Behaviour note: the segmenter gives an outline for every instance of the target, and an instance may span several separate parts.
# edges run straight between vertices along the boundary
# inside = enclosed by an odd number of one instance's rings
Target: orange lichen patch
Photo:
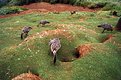
[[[76,48],[76,57],[79,58],[87,54],[92,48],[90,44],[83,44],[85,45],[81,45]]]
[[[108,42],[112,42],[111,41],[114,36],[112,34],[108,35],[104,40],[103,38],[102,43]]]
[[[42,80],[40,77],[35,75],[31,73],[25,73],[21,74],[11,80]]]

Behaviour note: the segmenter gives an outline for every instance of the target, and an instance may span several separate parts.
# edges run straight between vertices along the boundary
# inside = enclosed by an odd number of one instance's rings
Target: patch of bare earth
[[[92,12],[96,10],[87,9],[89,8],[84,8],[79,6],[75,6],[64,4],[51,4],[43,2],[39,3],[35,3],[28,5],[21,6],[24,8],[33,9],[45,9],[49,11],[53,11],[51,12],[56,11],[60,12],[65,11],[71,11],[75,10],[80,11],[85,11]]]
[[[49,12],[53,12],[58,11],[56,12],[70,11],[76,10],[77,11],[83,11],[90,12],[94,12],[97,10],[93,10],[86,8],[84,8],[79,6],[75,6],[64,4],[50,4],[48,3],[43,2],[39,3],[33,3],[28,5],[24,5],[20,7],[27,8],[30,10],[23,11],[18,14],[19,13],[14,14],[2,15],[0,15],[0,18],[4,18],[14,16],[16,16],[28,14],[35,12],[47,12],[47,13]]]
[[[44,9],[28,9],[30,10],[23,11],[18,14],[18,13],[13,14],[1,15],[0,14],[0,18],[5,18],[14,16],[18,16],[27,14],[36,13],[34,12],[40,13],[41,12],[48,13],[48,10]]]
[[[117,47],[121,48],[121,44],[115,40],[116,36],[111,34],[108,35],[103,39],[101,43],[105,43],[104,44],[108,43],[112,43],[114,45],[119,46]]]
[[[76,54],[75,54],[77,58],[79,58],[85,56],[92,48],[93,47],[89,44],[83,44],[85,45],[81,45],[76,48]]]
[[[42,80],[40,77],[31,73],[24,73],[22,74],[21,74],[11,80]]]
[[[107,37],[103,39],[102,42],[103,43],[107,42],[111,42],[111,41],[114,36],[110,34],[111,35],[105,36]]]
[[[79,46],[75,48],[76,54],[75,52],[75,57],[78,58],[84,57],[86,55],[90,53],[88,52],[93,52],[91,51],[96,50],[97,52],[101,52],[109,50],[106,48],[105,47],[103,44],[104,43],[92,43],[90,44],[85,44],[79,45]],[[100,47],[101,45],[101,49]]]

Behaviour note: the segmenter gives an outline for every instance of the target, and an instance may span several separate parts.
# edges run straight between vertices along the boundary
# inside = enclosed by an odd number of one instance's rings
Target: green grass
[[[102,23],[108,23],[114,26],[115,26],[119,18],[120,17],[113,17],[109,15],[111,13],[108,11],[100,11],[98,12],[78,12],[78,13],[71,16],[69,12],[63,12],[59,14],[52,14],[54,13],[46,14],[38,14],[36,13],[19,16],[0,19],[0,44],[1,42],[0,49],[0,80],[10,80],[14,77],[29,70],[33,73],[38,74],[45,80],[120,80],[121,72],[121,61],[120,46],[121,36],[120,38],[121,33],[117,32],[118,31],[110,32],[106,32],[103,34],[101,34],[102,29],[96,26]],[[65,29],[66,31],[60,34],[56,34],[52,35],[50,35],[54,33],[49,33],[51,34],[40,38],[40,36],[35,36],[35,38],[31,38],[26,42],[22,40],[20,40],[20,36],[21,30],[24,26],[32,26],[33,30],[30,31],[29,36],[34,35],[41,32],[42,33],[45,31],[50,30],[50,31],[58,29]],[[57,62],[55,66],[52,63],[52,57],[49,53],[49,48],[48,43],[50,39],[55,37],[60,37],[61,39],[62,47],[59,51],[57,57]],[[85,44],[90,44],[92,47],[91,51],[86,55],[83,57],[76,59],[73,54],[75,53],[74,49],[78,46]],[[48,20],[52,22],[44,27],[37,27],[38,22],[43,19]],[[116,36],[114,37],[113,38],[111,42],[109,42],[101,43],[101,42],[108,34],[112,34]],[[69,62],[61,62],[62,57],[63,58],[67,58],[71,61]],[[68,38],[67,34],[69,34],[71,38]],[[20,45],[22,42],[24,42],[24,44]]]
[[[1,8],[0,9],[0,15],[12,14],[13,13],[18,13],[22,11],[27,10],[26,8],[21,8],[17,6],[6,6]]]
[[[1,2],[0,4],[0,8],[1,6],[0,11],[0,15],[4,15],[14,13],[19,13],[21,11],[26,10],[26,9],[18,7],[13,7],[16,5],[17,6],[18,4],[18,6],[32,3],[39,2],[47,2],[52,4],[56,4],[56,2],[61,3],[74,5],[79,6],[81,6],[85,8],[94,9],[102,9],[104,11],[108,11],[112,10],[113,11],[117,11],[120,17],[121,12],[120,14],[121,9],[120,5],[121,7],[121,1],[119,0],[67,0],[63,1],[49,0],[41,0],[43,1],[37,0],[34,1],[28,0],[23,1],[25,0],[10,0],[8,1],[3,2],[5,3]],[[6,7],[7,6],[9,7]]]

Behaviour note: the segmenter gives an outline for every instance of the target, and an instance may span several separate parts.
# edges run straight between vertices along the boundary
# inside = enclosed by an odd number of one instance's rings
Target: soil
[[[92,10],[90,9],[77,6],[75,6],[64,4],[51,4],[43,2],[39,3],[35,3],[28,5],[21,6],[24,8],[33,9],[45,9],[52,12],[55,11],[61,12],[64,11],[75,11],[73,10],[80,11],[90,11],[91,12],[96,10]]]
[[[74,10],[79,11],[93,12],[97,11],[93,9],[93,10],[86,8],[81,7],[79,6],[75,6],[64,4],[51,4],[43,2],[40,3],[34,3],[27,5],[19,6],[21,7],[29,9],[28,10],[20,12],[20,13],[11,14],[5,15],[0,15],[0,18],[4,18],[14,16],[16,16],[28,14],[35,12],[57,12],[70,11],[76,11]]]
[[[21,74],[11,80],[42,80],[40,77],[35,75],[31,73],[25,73]]]
[[[83,44],[85,45],[81,45],[76,48],[76,55],[75,53],[76,58],[79,58],[85,56],[92,48],[90,44]]]
[[[111,34],[107,36],[105,36],[107,37],[103,39],[102,43],[108,42],[109,41],[110,42],[111,41],[113,37],[116,37]]]

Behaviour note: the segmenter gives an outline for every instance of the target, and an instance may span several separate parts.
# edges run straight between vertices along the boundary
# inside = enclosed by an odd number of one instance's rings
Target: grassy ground
[[[6,19],[0,19],[0,44],[1,42],[0,49],[0,80],[11,80],[11,79],[19,74],[26,72],[29,70],[33,73],[38,74],[45,80],[120,80],[121,78],[121,53],[120,55],[121,49],[120,51],[121,46],[120,42],[121,38],[121,33],[115,31],[111,32],[106,32],[102,34],[101,32],[102,30],[101,28],[97,28],[97,25],[103,23],[108,23],[114,26],[115,26],[119,18],[120,17],[114,17],[109,15],[110,12],[104,11],[100,11],[98,12],[78,12],[78,13],[71,16],[69,12],[63,12],[59,14],[55,14],[51,13],[45,14],[41,13],[41,14],[37,13],[29,14],[21,16],[5,18]],[[49,52],[49,48],[48,43],[50,39],[56,37],[60,37],[61,39],[62,47],[59,51],[57,57],[57,64],[54,66],[52,63],[52,56],[48,54]],[[84,57],[80,58],[77,59],[73,56],[75,47],[76,47],[83,44],[90,44],[92,47],[91,51],[86,55]],[[33,30],[28,34],[31,36],[28,36],[27,41],[20,40],[20,36],[21,30],[23,26],[32,26]],[[49,24],[44,27],[36,27],[38,23],[41,19],[45,19],[50,21],[51,23]],[[104,43],[100,43],[108,34],[113,34],[114,36],[111,40]],[[64,58],[68,58],[70,62],[62,62],[60,61]]]

